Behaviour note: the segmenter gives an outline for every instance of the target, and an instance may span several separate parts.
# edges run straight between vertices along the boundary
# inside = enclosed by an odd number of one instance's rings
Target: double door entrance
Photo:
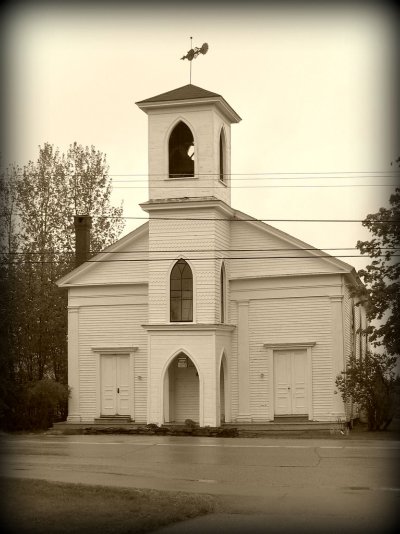
[[[101,415],[111,416],[116,415],[130,415],[130,368],[129,361],[130,359],[128,355],[101,355]]]
[[[279,350],[274,352],[274,403],[275,407],[274,411],[276,416],[291,415],[308,415],[308,403],[309,387],[307,381],[307,350],[293,350],[289,351]]]

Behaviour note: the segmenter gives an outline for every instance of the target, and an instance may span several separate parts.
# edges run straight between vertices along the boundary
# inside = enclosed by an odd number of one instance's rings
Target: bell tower
[[[148,142],[149,202],[171,199],[197,198],[212,198],[221,200],[230,206],[231,137],[230,132],[231,124],[242,120],[222,96],[191,84],[138,102],[137,106],[148,115]]]
[[[231,333],[235,327],[229,324],[229,312],[225,302],[229,302],[229,265],[223,256],[230,247],[230,219],[233,213],[230,203],[231,142],[230,126],[242,120],[220,95],[190,84],[139,102],[137,106],[148,115],[148,144],[149,200],[140,205],[149,214],[148,311],[148,323],[142,326],[148,331],[149,394],[148,399],[149,421],[159,423],[170,420],[173,400],[170,394],[175,375],[170,362],[179,354],[193,363],[193,398],[198,398],[198,418],[200,425],[218,426],[221,417],[219,391],[221,354],[230,354]]]

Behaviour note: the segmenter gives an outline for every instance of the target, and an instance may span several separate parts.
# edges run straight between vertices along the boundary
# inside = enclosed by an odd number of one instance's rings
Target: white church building
[[[355,306],[349,287],[360,282],[353,267],[279,230],[235,209],[231,204],[231,125],[240,122],[240,117],[222,96],[190,84],[136,103],[148,116],[148,146],[149,200],[140,205],[150,218],[147,222],[65,276],[57,284],[68,289],[68,378],[71,391],[68,422],[92,423],[99,418],[120,416],[136,423],[181,423],[190,418],[202,426],[218,426],[223,423],[264,423],[286,417],[325,422],[346,417],[344,404],[335,390],[335,377],[344,369],[351,352],[359,356],[365,348],[365,342],[356,330],[366,322],[363,306]]]

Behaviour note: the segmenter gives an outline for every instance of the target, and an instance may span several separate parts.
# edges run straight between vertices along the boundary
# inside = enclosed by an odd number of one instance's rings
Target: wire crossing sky
[[[147,183],[148,173],[147,116],[136,106],[136,102],[188,84],[188,64],[195,63],[193,84],[221,95],[243,119],[232,127],[232,207],[257,219],[273,222],[276,227],[317,248],[338,243],[343,247],[355,247],[357,240],[369,239],[368,231],[358,222],[385,205],[398,182],[397,168],[390,164],[398,157],[397,93],[396,67],[399,63],[394,13],[385,5],[328,3],[307,7],[301,3],[264,5],[250,1],[242,5],[217,2],[201,5],[146,2],[97,4],[75,3],[55,5],[38,1],[33,5],[9,7],[3,25],[3,51],[5,55],[3,81],[7,138],[3,151],[3,162],[23,165],[37,158],[39,145],[49,142],[64,151],[74,142],[95,147],[107,155],[110,176],[114,178],[113,199],[117,204],[123,200],[127,233],[142,224],[143,214],[139,204],[148,201]],[[182,54],[200,47],[201,42],[209,45],[207,56],[199,55],[195,61],[180,60]],[[357,268],[364,266],[365,260],[350,261]],[[319,221],[312,224],[299,222],[309,220]]]

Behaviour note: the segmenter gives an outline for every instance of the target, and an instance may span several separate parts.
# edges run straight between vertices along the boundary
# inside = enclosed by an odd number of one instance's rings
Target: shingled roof
[[[146,109],[168,105],[168,103],[175,102],[180,105],[184,104],[187,101],[201,101],[202,99],[214,102],[222,112],[228,116],[231,122],[239,122],[241,118],[226,101],[222,96],[216,93],[212,92],[191,84],[189,84],[173,90],[136,102],[137,106],[147,113]]]
[[[188,84],[182,87],[157,95],[141,101],[137,102],[137,104],[157,102],[180,100],[194,99],[216,97],[224,98],[218,94],[201,88],[192,84]]]

